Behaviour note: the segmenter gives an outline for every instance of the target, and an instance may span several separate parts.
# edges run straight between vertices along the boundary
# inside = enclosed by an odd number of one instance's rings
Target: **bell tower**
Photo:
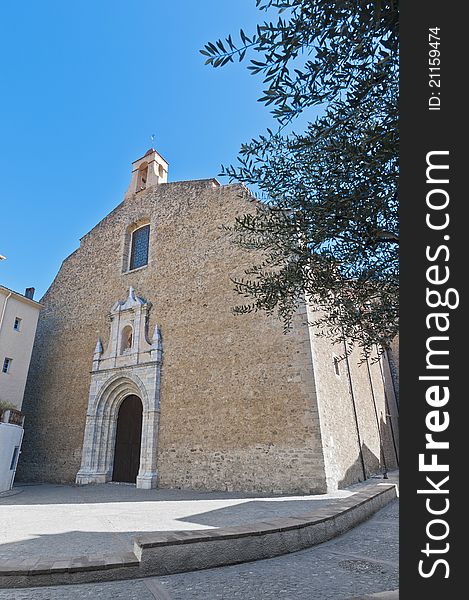
[[[125,196],[133,195],[157,184],[167,183],[168,171],[168,163],[155,149],[151,148],[143,156],[132,163],[132,172],[131,181]]]

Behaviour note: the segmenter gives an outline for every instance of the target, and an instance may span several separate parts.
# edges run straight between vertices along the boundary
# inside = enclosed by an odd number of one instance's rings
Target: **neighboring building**
[[[81,484],[114,481],[136,482],[137,487],[176,487],[212,490],[239,490],[255,492],[318,493],[342,487],[397,464],[397,410],[387,360],[359,366],[356,352],[341,362],[336,359],[344,350],[317,336],[307,322],[315,317],[306,303],[296,315],[291,333],[284,335],[281,321],[263,312],[236,317],[231,308],[240,301],[229,278],[240,275],[256,258],[232,244],[222,226],[255,207],[252,197],[243,185],[221,185],[214,179],[167,183],[167,162],[153,149],[133,163],[132,178],[124,200],[80,241],[80,247],[65,260],[44,298],[24,403],[28,441],[20,461],[18,476],[27,481],[77,482]]]
[[[23,416],[21,412],[23,397],[40,308],[40,304],[33,300],[34,288],[28,288],[24,296],[0,285],[0,492],[11,489],[13,482],[23,436]]]

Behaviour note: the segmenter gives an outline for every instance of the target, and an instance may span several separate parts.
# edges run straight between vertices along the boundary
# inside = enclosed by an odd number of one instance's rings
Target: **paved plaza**
[[[316,508],[333,505],[360,492],[365,484],[358,484],[329,495],[286,497],[255,496],[229,492],[204,493],[185,490],[138,490],[131,485],[110,484],[81,487],[49,484],[17,485],[11,492],[0,495],[0,560],[16,557],[63,557],[87,554],[126,552],[132,549],[132,537],[143,532],[220,528],[283,517],[300,516]],[[83,600],[89,598],[107,600],[346,600],[361,600],[372,596],[376,600],[396,600],[398,584],[398,503],[397,499],[346,534],[308,549],[266,560],[167,576],[97,583],[16,589],[0,589],[0,600]],[[398,483],[397,473],[381,483]]]
[[[115,582],[39,588],[0,590],[0,600],[84,600],[88,599],[111,600],[306,600],[343,600],[368,598],[368,595],[398,589],[398,501],[394,501],[367,521],[340,537],[306,550],[270,559],[227,567],[160,577]],[[395,593],[373,596],[378,600],[396,600],[399,594]]]
[[[113,484],[74,486],[43,484],[17,486],[10,495],[0,496],[0,559],[7,559],[19,555],[24,558],[31,558],[39,555],[49,558],[62,558],[72,556],[92,554],[108,554],[133,551],[132,537],[146,532],[176,530],[194,530],[225,527],[304,514],[351,496],[360,489],[360,485],[326,495],[289,497],[256,497],[240,493],[224,492],[201,493],[184,490],[140,490],[131,485]]]

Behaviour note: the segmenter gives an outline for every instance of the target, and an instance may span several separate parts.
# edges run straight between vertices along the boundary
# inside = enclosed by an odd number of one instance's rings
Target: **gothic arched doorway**
[[[112,481],[136,483],[140,465],[141,442],[142,434],[142,403],[139,397],[135,395],[129,395],[124,399],[119,408],[118,414]]]

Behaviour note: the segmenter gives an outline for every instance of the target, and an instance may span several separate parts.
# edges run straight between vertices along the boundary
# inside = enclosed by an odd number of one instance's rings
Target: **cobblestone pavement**
[[[18,590],[0,590],[0,600],[83,600],[92,598],[102,600],[327,600],[357,599],[364,595],[398,588],[398,501],[394,501],[371,518],[343,536],[307,550],[266,560],[215,569],[154,578],[98,584],[91,584]]]
[[[351,495],[355,489],[360,490],[360,485],[326,495],[287,497],[248,496],[244,494],[228,492],[204,493],[181,490],[136,490],[135,486],[110,484],[82,486],[44,485],[21,485],[13,489],[17,493],[0,496],[0,560],[20,555],[24,558],[43,556],[58,558],[91,554],[110,554],[121,551],[133,551],[132,539],[136,534],[160,530],[204,529],[237,525],[286,516],[296,516]]]

